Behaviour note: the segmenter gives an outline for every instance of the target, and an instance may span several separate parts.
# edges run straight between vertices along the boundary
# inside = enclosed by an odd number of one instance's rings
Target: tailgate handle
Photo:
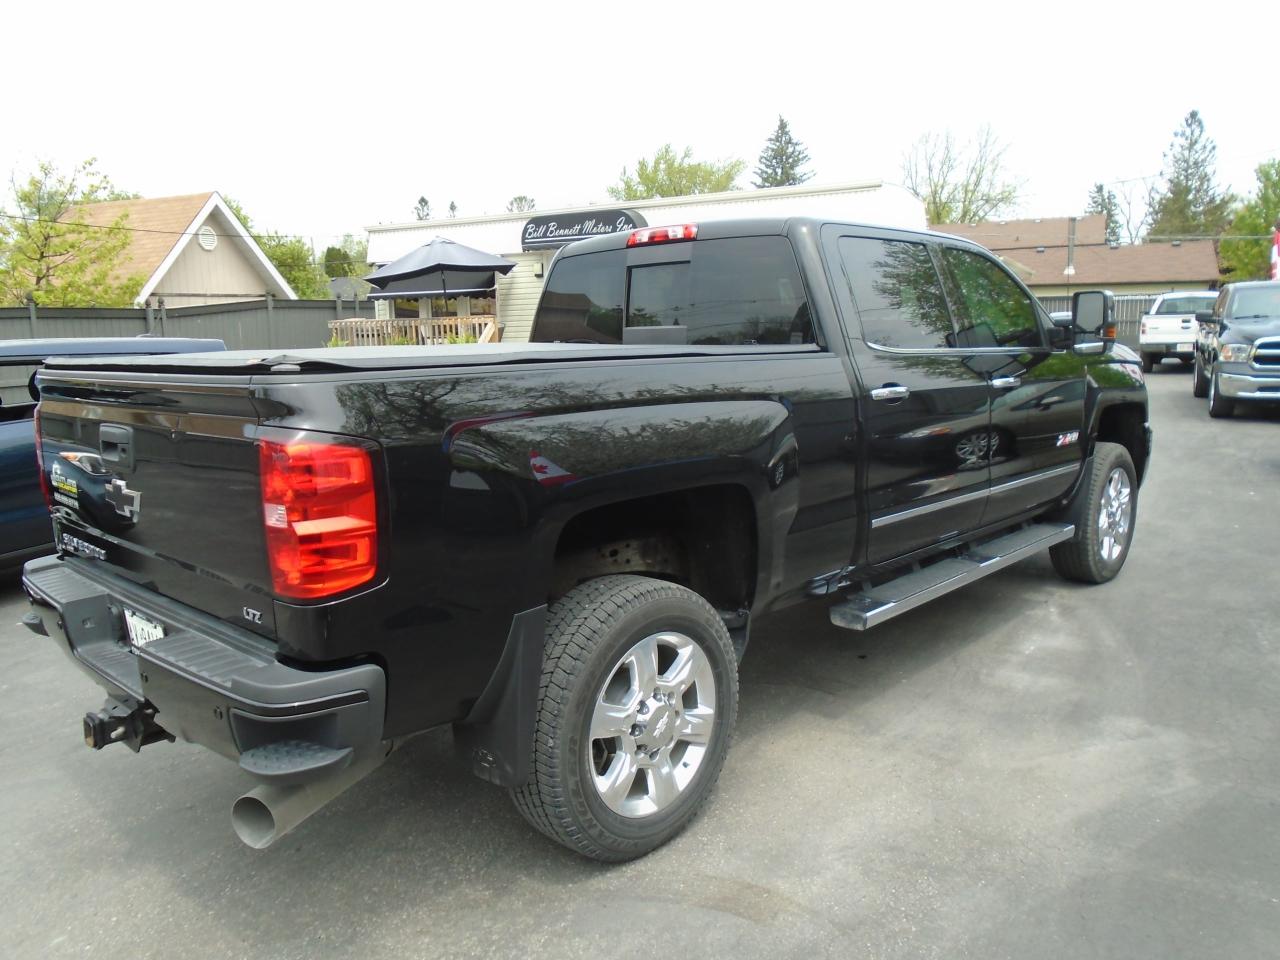
[[[122,470],[131,471],[134,465],[133,432],[131,427],[103,423],[99,431],[99,442],[101,458],[104,462]]]

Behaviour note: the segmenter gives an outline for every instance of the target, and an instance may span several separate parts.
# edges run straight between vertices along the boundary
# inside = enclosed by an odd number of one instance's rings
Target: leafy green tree
[[[431,216],[430,209],[430,203],[424,196],[420,196],[414,208],[415,219],[422,221],[430,220]]]
[[[327,284],[327,275],[316,260],[313,248],[302,237],[284,235],[271,231],[258,231],[239,203],[231,198],[223,197],[224,201],[246,230],[253,238],[297,296],[302,299],[328,299],[330,295]]]
[[[735,182],[747,165],[739,159],[718,162],[700,162],[693,160],[691,148],[687,147],[678,155],[671,144],[664,144],[651,159],[642,158],[637,162],[634,176],[624,168],[616,185],[607,188],[608,195],[616,200],[632,200],[722,192],[735,189]]]
[[[1219,189],[1215,182],[1216,145],[1205,133],[1204,123],[1197,110],[1191,110],[1184,119],[1165,155],[1165,168],[1162,172],[1162,184],[1152,189],[1149,201],[1151,224],[1146,239],[1205,236],[1216,237],[1224,230],[1230,220],[1230,213],[1234,200],[1230,193]]]
[[[369,272],[369,266],[367,262],[367,240],[357,240],[352,234],[345,234],[340,245],[326,247],[323,258],[324,273],[330,278],[354,276],[359,277]]]
[[[130,306],[146,280],[141,273],[122,276],[131,239],[125,212],[106,226],[91,226],[80,220],[79,211],[91,203],[135,196],[117,191],[89,158],[64,175],[46,161],[24,180],[11,179],[12,204],[0,210],[0,304],[21,304],[30,298],[39,304],[57,306]]]
[[[921,137],[903,159],[902,170],[906,188],[925,204],[927,220],[930,224],[977,223],[997,215],[1017,202],[1020,186],[1006,176],[1002,159],[1007,148],[996,139],[989,127],[982,127],[970,144],[958,144],[949,131],[943,135],[927,134]]]
[[[1095,214],[1105,214],[1105,236],[1109,244],[1119,243],[1120,239],[1121,219],[1119,205],[1114,191],[1108,191],[1102,183],[1096,183],[1089,193],[1088,204],[1085,211],[1086,215]]]
[[[752,184],[758,189],[774,187],[799,185],[810,179],[814,174],[800,170],[809,161],[809,157],[801,142],[794,138],[785,119],[779,114],[777,125],[761,152],[755,172],[756,181]]]
[[[332,245],[325,248],[323,259],[323,267],[325,275],[332,279],[350,275],[346,254],[341,247]]]
[[[515,213],[530,212],[535,210],[536,205],[534,199],[525,195],[517,195],[508,202],[505,210],[509,213]]]
[[[1257,183],[1256,193],[1242,204],[1220,243],[1219,252],[1221,266],[1231,280],[1268,279],[1273,230],[1280,228],[1280,160],[1272,159],[1259,165],[1255,172]]]

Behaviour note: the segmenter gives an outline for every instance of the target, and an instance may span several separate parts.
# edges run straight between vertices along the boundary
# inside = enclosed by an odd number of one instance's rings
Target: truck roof
[[[942,237],[969,246],[979,246],[968,239],[938,232],[841,220],[837,218],[806,217],[802,216],[784,217],[764,217],[697,220],[688,221],[698,224],[698,240],[751,236],[787,235],[798,229],[808,228],[816,230],[827,224],[836,224],[924,237]],[[576,241],[561,248],[558,256],[571,256],[592,252],[625,248],[630,230]],[[676,225],[671,223],[656,223],[645,229]]]

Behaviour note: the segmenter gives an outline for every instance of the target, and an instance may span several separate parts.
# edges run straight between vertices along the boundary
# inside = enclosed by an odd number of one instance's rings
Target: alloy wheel
[[[709,658],[700,646],[685,634],[665,631],[645,637],[624,654],[610,671],[596,698],[587,739],[588,761],[596,791],[608,808],[623,817],[638,818],[658,813],[672,805],[693,781],[706,755],[716,720],[715,680]]]
[[[1103,560],[1109,563],[1118,559],[1126,547],[1132,516],[1132,492],[1128,473],[1123,469],[1117,466],[1108,476],[1102,495],[1098,519],[1099,537],[1099,551]]]

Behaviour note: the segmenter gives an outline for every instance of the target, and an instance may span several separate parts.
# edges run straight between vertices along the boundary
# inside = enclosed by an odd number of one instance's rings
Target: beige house
[[[933,229],[971,240],[995,252],[1038,297],[1065,297],[1078,290],[1105,288],[1119,295],[1151,295],[1177,290],[1202,290],[1217,286],[1221,279],[1213,241],[1150,242],[1136,245],[1115,245],[1107,243],[1105,215],[1097,214],[1074,218],[1074,243],[1071,238],[1072,218],[1067,217],[936,225]]]
[[[260,299],[269,294],[282,299],[297,299],[294,292],[216,191],[172,197],[111,201],[91,204],[78,211],[78,218],[86,223],[107,227],[124,213],[131,240],[115,278],[120,279],[141,273],[146,278],[136,302],[163,300],[167,307],[222,303]]]

